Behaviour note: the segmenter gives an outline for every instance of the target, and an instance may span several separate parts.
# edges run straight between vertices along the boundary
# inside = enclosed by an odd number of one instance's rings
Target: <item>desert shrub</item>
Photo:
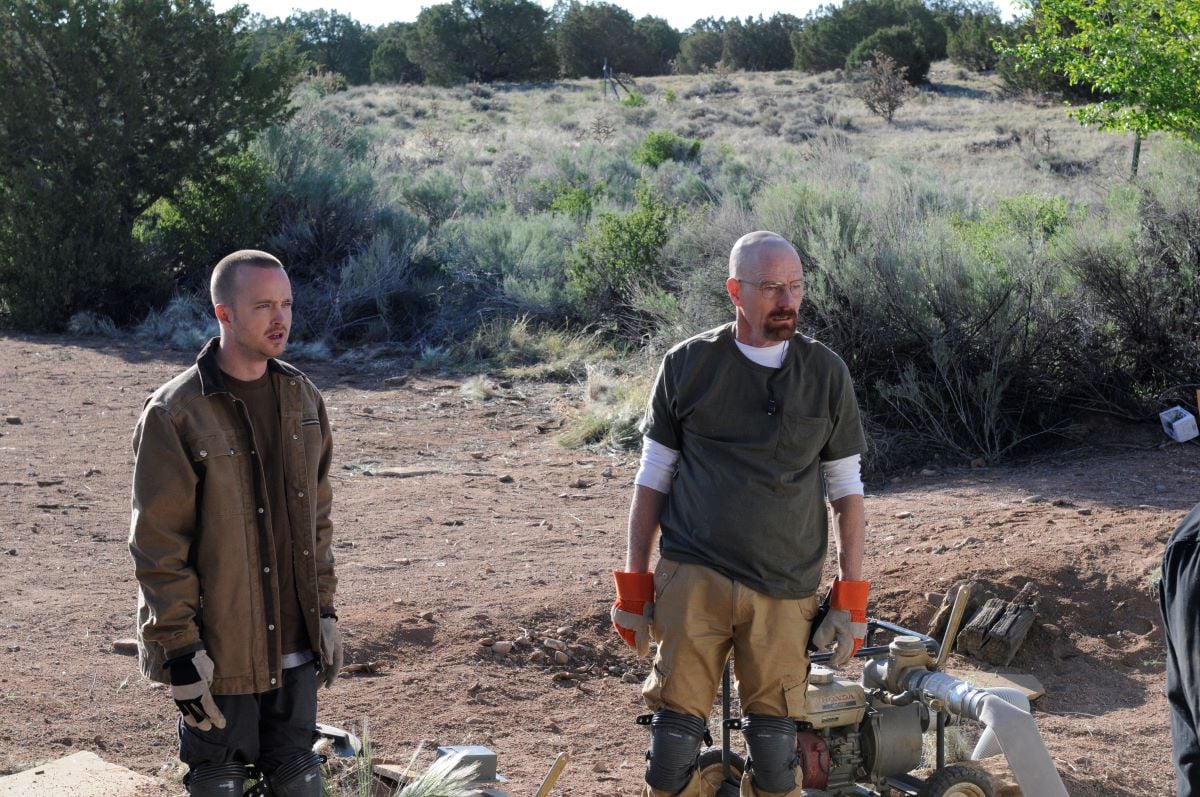
[[[577,417],[571,419],[557,439],[558,443],[566,447],[578,447],[586,445],[604,445],[611,449],[622,450],[634,448],[641,442],[639,426],[649,394],[648,367],[643,369],[635,376],[624,375],[598,365],[589,365],[586,370],[587,375],[583,408]]]
[[[644,107],[647,103],[645,96],[638,92],[630,92],[620,100],[622,106],[629,108],[637,108]]]
[[[568,286],[581,317],[605,320],[617,334],[636,336],[645,330],[646,320],[633,312],[630,299],[638,285],[651,284],[662,278],[661,251],[679,212],[646,185],[637,189],[634,207],[627,213],[602,213],[584,236],[576,242],[567,259]]]
[[[651,131],[629,157],[632,162],[656,168],[666,161],[694,161],[699,155],[701,144],[700,140],[684,138],[668,131]]]
[[[580,232],[577,224],[570,218],[555,214],[537,214],[521,216],[510,210],[481,216],[472,216],[451,220],[439,230],[434,244],[445,289],[439,289],[439,334],[460,336],[475,326],[481,319],[498,315],[507,318],[524,317],[537,321],[561,320],[568,311],[567,276],[564,266],[564,255]]]
[[[115,337],[118,333],[117,328],[113,321],[109,318],[91,311],[81,311],[72,315],[67,324],[67,331],[73,335],[89,337]]]
[[[479,368],[482,364],[506,377],[521,379],[550,379],[564,381],[583,381],[586,377],[588,364],[617,359],[619,353],[595,331],[579,331],[550,324],[540,323],[526,315],[515,318],[486,318],[472,333],[469,338],[453,348],[455,359],[471,368]]]
[[[287,125],[272,128],[254,145],[268,168],[269,209],[267,215],[270,230],[262,246],[280,257],[289,270],[298,304],[307,311],[297,314],[294,328],[299,338],[359,338],[369,330],[372,336],[387,336],[398,319],[418,315],[412,304],[419,295],[410,291],[412,253],[428,225],[390,200],[388,187],[380,182],[378,154],[370,135],[349,118],[314,105],[303,108]]]
[[[895,251],[885,251],[872,264],[881,295],[877,296],[891,321],[889,334],[904,346],[893,345],[893,372],[876,381],[874,388],[892,412],[881,414],[932,445],[965,460],[995,461],[1060,423],[1068,414],[1061,403],[1063,383],[1054,377],[1054,365],[1062,346],[1071,338],[1071,300],[1060,271],[1046,267],[1045,251],[1032,253],[1018,245],[999,264],[979,258],[951,226],[936,218]]]
[[[604,185],[600,182],[589,187],[561,184],[555,189],[553,198],[549,204],[549,210],[556,212],[566,214],[578,222],[585,224],[590,220],[595,203],[604,193]]]
[[[1192,174],[1165,173],[1140,185],[1125,203],[1112,202],[1106,213],[1071,231],[1061,251],[1062,262],[1088,298],[1088,312],[1079,344],[1079,366],[1085,377],[1080,397],[1104,409],[1139,418],[1163,408],[1159,405],[1171,395],[1191,400],[1190,391],[1178,387],[1196,384],[1200,349],[1200,223],[1197,178]],[[1195,170],[1197,158],[1191,157],[1189,167]]]
[[[456,175],[451,169],[441,168],[432,168],[420,173],[406,176],[402,181],[399,191],[399,198],[404,207],[425,219],[431,229],[435,229],[464,210],[468,201],[468,193],[460,175]]]
[[[658,168],[646,176],[646,183],[662,196],[665,203],[678,208],[691,208],[713,202],[716,197],[716,190],[709,180],[708,170],[693,162],[666,161]]]
[[[856,71],[869,61],[879,61],[874,53],[882,53],[893,60],[895,69],[902,69],[906,81],[913,86],[928,83],[928,75],[931,64],[931,59],[927,51],[911,28],[904,26],[893,26],[876,30],[853,47],[846,59],[845,67],[848,72]]]
[[[134,328],[134,335],[140,340],[167,345],[173,348],[188,351],[196,351],[210,338],[219,334],[219,326],[213,314],[209,297],[206,290],[174,296],[164,307],[151,310]]]
[[[893,58],[885,53],[877,50],[871,53],[871,57],[861,65],[860,79],[855,88],[855,92],[871,112],[881,117],[890,124],[893,120],[895,112],[902,106],[907,98],[910,87],[905,77],[907,68],[897,64]]]

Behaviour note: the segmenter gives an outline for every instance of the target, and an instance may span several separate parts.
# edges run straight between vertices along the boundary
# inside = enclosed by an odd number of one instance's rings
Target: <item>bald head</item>
[[[801,259],[792,244],[777,233],[760,230],[743,235],[734,245],[729,255],[729,277],[734,278],[758,277],[768,262],[793,261],[799,267]]]

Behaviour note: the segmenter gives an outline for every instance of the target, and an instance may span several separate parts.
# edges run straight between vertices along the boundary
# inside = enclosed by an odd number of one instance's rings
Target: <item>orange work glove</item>
[[[654,585],[652,572],[630,572],[613,570],[617,597],[611,611],[611,618],[614,627],[623,640],[641,656],[649,655],[649,624],[653,614]]]
[[[867,626],[866,610],[870,585],[868,581],[848,581],[836,580],[832,587],[829,599],[829,610],[812,633],[812,644],[818,649],[832,649],[831,664],[836,668],[843,666],[854,654],[864,642]]]

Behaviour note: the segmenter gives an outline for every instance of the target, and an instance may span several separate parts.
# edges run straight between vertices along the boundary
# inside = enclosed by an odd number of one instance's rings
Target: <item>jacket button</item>
[[[303,498],[304,496],[304,492],[302,491],[298,491],[297,495],[299,496],[297,497]]]
[[[270,571],[269,565],[268,567],[264,567],[264,573],[269,573]]]
[[[235,449],[231,448],[229,450],[229,454],[231,455],[235,455]]]
[[[199,456],[203,458],[207,456],[208,454],[207,450],[203,449],[199,451]]]
[[[271,678],[270,681],[271,684],[274,685],[277,683],[276,678]]]
[[[257,510],[259,514],[263,514],[264,513],[264,509],[261,507],[260,506]]]
[[[304,556],[308,556],[309,555],[309,551],[307,549],[302,552]]]
[[[293,380],[289,380],[289,385],[294,386],[295,386],[296,382]]]
[[[276,629],[275,628],[274,624],[269,624],[268,626],[268,630],[270,631],[274,631]]]
[[[297,434],[293,434],[292,437],[293,440],[298,440],[298,436]]]
[[[309,609],[310,613],[315,613],[315,608],[311,608]]]

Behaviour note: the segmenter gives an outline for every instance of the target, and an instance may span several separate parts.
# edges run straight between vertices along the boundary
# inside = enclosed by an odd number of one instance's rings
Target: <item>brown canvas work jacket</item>
[[[205,648],[215,664],[214,694],[257,694],[282,685],[279,595],[273,534],[266,517],[267,486],[246,407],[225,389],[216,360],[218,338],[206,344],[195,364],[159,388],[147,401],[132,438],[135,455],[130,543],[139,589],[138,612],[139,661],[143,675],[162,683],[170,682],[164,661]],[[318,646],[320,614],[333,611],[336,582],[331,544],[331,488],[328,477],[332,451],[330,428],[321,393],[300,371],[282,361],[268,362],[280,407],[284,473],[291,530],[296,588],[309,639]]]

